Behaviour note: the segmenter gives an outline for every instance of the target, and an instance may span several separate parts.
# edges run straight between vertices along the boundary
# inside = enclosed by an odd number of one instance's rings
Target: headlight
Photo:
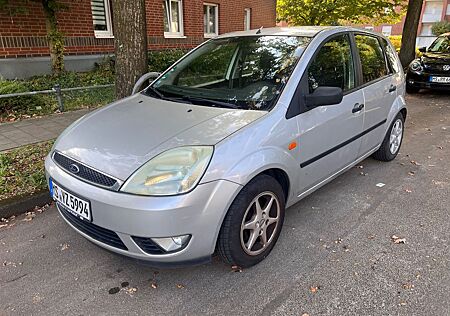
[[[153,158],[136,171],[125,183],[120,190],[123,192],[148,196],[152,195],[157,196],[174,195],[187,192],[194,188],[200,180],[208,165],[213,153],[213,146],[190,146],[188,147],[181,147],[166,151]]]
[[[410,65],[410,69],[414,71],[419,72],[423,71],[423,68],[421,64],[420,60],[414,60]]]

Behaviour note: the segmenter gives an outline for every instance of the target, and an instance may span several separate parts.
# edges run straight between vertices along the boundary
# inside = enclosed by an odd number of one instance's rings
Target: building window
[[[382,26],[382,34],[385,36],[391,36],[392,32],[392,26]]]
[[[183,37],[183,13],[182,0],[164,0],[164,37]]]
[[[433,23],[423,23],[422,26],[420,34],[420,36],[433,36],[432,29]]]
[[[203,7],[204,9],[204,36],[207,37],[213,37],[217,35],[218,35],[219,31],[218,30],[218,5],[216,4],[211,4],[205,3]]]
[[[245,10],[244,23],[244,30],[250,30],[251,28],[251,10],[250,8],[246,8]]]
[[[112,37],[113,35],[111,13],[111,5],[110,0],[91,0],[91,6],[92,16],[94,28],[94,32],[96,37]]]

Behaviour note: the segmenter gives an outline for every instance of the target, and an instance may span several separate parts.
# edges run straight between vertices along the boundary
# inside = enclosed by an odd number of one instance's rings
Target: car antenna
[[[262,32],[263,28],[263,26],[261,26],[256,33],[256,34],[260,34]]]

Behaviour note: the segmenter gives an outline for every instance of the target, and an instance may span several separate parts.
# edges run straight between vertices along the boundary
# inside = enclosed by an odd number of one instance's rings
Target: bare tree
[[[419,23],[421,13],[423,4],[423,0],[409,0],[408,6],[407,13],[403,30],[401,47],[399,56],[403,67],[407,67],[412,60],[415,59],[415,53],[416,41]]]
[[[130,95],[136,81],[148,71],[147,52],[147,35],[145,5],[145,0],[113,0],[113,23],[116,61],[115,67],[116,77],[116,97],[119,99]]]

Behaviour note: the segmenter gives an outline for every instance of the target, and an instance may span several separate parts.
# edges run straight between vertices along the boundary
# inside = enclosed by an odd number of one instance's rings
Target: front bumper
[[[231,203],[242,187],[238,184],[224,180],[220,180],[198,185],[192,192],[183,195],[162,197],[146,197],[111,191],[87,183],[75,178],[56,165],[49,155],[45,161],[46,178],[48,182],[50,177],[57,183],[80,197],[90,201],[92,213],[92,224],[116,233],[127,249],[117,248],[100,241],[95,235],[85,233],[70,222],[66,216],[62,216],[67,223],[79,233],[94,243],[111,251],[134,258],[159,263],[169,263],[194,262],[211,256],[215,249],[216,241],[222,221]],[[177,252],[162,254],[149,254],[139,247],[132,236],[158,238],[177,236],[191,234],[190,240],[186,247]]]
[[[408,86],[421,89],[428,89],[443,90],[450,91],[450,84],[438,83],[434,83],[430,82],[430,77],[433,76],[441,76],[445,77],[450,76],[450,73],[449,75],[437,74],[433,74],[422,72],[424,73],[418,73],[410,71],[408,71],[406,81]]]

